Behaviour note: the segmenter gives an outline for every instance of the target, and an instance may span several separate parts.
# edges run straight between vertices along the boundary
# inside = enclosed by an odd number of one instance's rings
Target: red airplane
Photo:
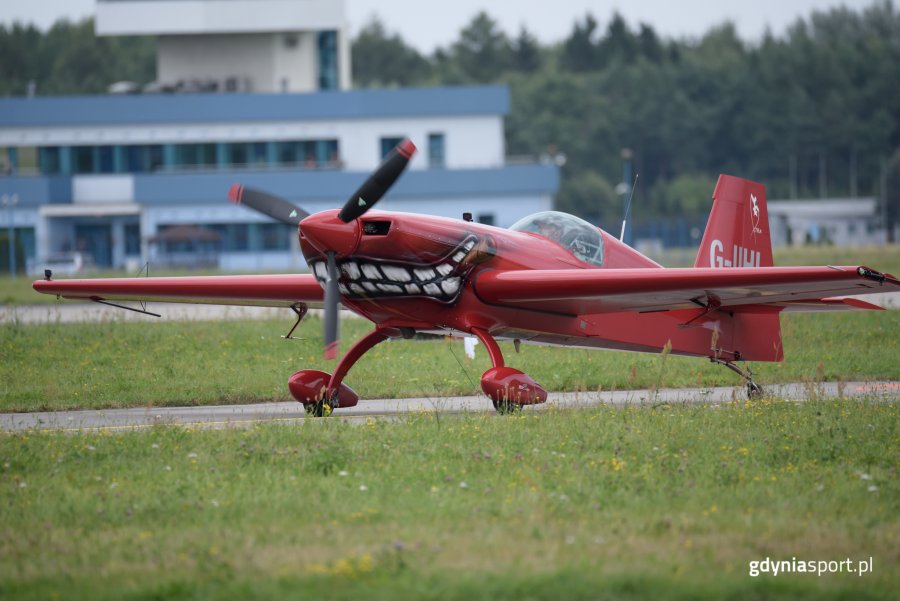
[[[779,317],[782,312],[881,309],[864,301],[835,297],[900,290],[899,279],[863,266],[773,267],[764,185],[725,175],[719,176],[708,224],[693,268],[666,269],[604,231],[572,215],[551,211],[534,214],[505,229],[457,219],[370,210],[403,171],[416,147],[404,139],[342,208],[310,215],[286,200],[235,184],[229,195],[231,200],[298,227],[301,250],[311,268],[311,274],[52,280],[50,274],[33,284],[38,292],[114,305],[123,300],[254,305],[291,307],[298,316],[290,335],[311,306],[325,306],[325,357],[337,358],[338,303],[375,323],[375,328],[343,355],[332,374],[310,369],[298,371],[289,380],[290,392],[313,416],[329,415],[333,409],[357,405],[358,395],[341,380],[366,351],[388,338],[412,338],[417,332],[476,336],[486,347],[493,366],[482,375],[481,386],[501,414],[547,400],[546,389],[522,372],[506,365],[496,340],[579,347],[654,352],[667,348],[674,354],[702,357],[726,366],[745,378],[750,396],[762,391],[737,361],[782,361],[783,355]]]

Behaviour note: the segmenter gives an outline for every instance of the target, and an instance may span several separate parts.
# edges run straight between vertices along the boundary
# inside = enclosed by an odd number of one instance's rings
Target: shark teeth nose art
[[[463,262],[471,250],[476,246],[477,240],[474,236],[469,236],[441,260],[429,265],[418,265],[397,263],[359,257],[338,262],[340,280],[339,289],[342,294],[351,298],[426,297],[445,302],[451,302],[455,300],[462,288],[463,279],[472,266]],[[324,261],[313,261],[311,266],[316,278],[323,287],[327,276],[327,268]]]

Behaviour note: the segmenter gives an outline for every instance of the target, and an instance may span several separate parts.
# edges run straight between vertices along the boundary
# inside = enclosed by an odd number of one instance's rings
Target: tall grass
[[[898,404],[827,401],[799,404],[768,402],[565,411],[502,418],[482,414],[440,419],[424,414],[397,422],[371,421],[362,427],[324,420],[298,427],[260,426],[244,431],[194,431],[164,427],[133,433],[67,435],[28,433],[0,437],[0,595],[4,598],[396,598],[441,599],[495,598],[574,599],[858,599],[895,598],[898,571]],[[749,577],[749,561],[766,559],[874,559],[874,572],[867,576],[790,574]]]

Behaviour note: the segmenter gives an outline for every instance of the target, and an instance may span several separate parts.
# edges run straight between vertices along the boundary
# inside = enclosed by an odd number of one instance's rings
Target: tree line
[[[355,87],[396,87],[503,83],[511,88],[511,111],[506,120],[507,154],[565,158],[557,206],[607,226],[621,219],[622,199],[615,190],[623,178],[623,151],[633,158],[633,171],[641,176],[633,200],[642,215],[660,217],[705,215],[717,173],[727,172],[767,183],[770,198],[802,198],[880,195],[885,185],[891,197],[885,208],[892,223],[897,219],[900,191],[893,182],[900,179],[900,16],[890,0],[882,0],[860,11],[840,7],[799,19],[779,37],[768,33],[753,43],[740,39],[733,25],[725,22],[695,39],[662,39],[649,24],[631,24],[615,13],[603,25],[590,13],[575,21],[567,38],[555,44],[542,44],[523,26],[515,36],[507,36],[487,12],[478,13],[460,32],[454,43],[423,55],[378,20],[371,20],[352,41],[353,77]],[[154,80],[155,41],[144,37],[95,37],[92,19],[73,24],[62,21],[44,33],[30,26],[0,27],[0,95],[25,95],[32,80],[36,94],[102,93],[115,80],[146,82]]]

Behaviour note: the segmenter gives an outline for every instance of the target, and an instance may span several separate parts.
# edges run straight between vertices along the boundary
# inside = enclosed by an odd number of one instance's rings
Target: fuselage
[[[626,268],[662,269],[660,265],[596,227],[602,241],[602,261],[593,263],[582,260],[572,248],[534,232],[516,231],[456,219],[370,210],[360,219],[345,223],[337,219],[337,211],[325,211],[306,218],[300,225],[300,248],[321,285],[326,280],[325,252],[334,252],[338,267],[342,305],[379,325],[431,332],[464,333],[480,327],[500,339],[516,339],[532,343],[655,352],[669,344],[673,353],[710,356],[711,340],[730,334],[721,322],[690,328],[679,327],[688,319],[683,312],[575,314],[555,313],[487,303],[478,296],[478,277],[487,270],[621,269]]]

